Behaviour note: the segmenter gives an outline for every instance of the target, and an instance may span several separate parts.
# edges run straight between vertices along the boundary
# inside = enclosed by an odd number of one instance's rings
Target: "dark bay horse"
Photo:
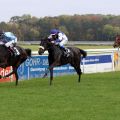
[[[61,51],[60,47],[52,43],[51,42],[49,39],[45,38],[46,39],[42,39],[40,44],[40,48],[39,48],[38,52],[40,55],[44,53],[47,49],[49,54],[48,57],[49,66],[48,68],[45,72],[44,78],[45,77],[46,77],[48,72],[50,71],[50,85],[52,84],[53,76],[53,69],[54,67],[64,65],[69,63],[70,65],[74,67],[79,77],[78,80],[78,82],[80,82],[81,74],[82,74],[80,66],[81,58],[83,57],[84,59],[87,55],[86,51],[83,50],[78,48],[72,47],[68,47],[69,51],[70,49],[70,53],[69,57],[64,56],[64,55],[63,51]]]
[[[12,72],[4,76],[1,76],[0,74],[0,78],[4,78],[8,77],[13,74],[15,74],[16,80],[16,86],[18,83],[18,75],[17,70],[21,63],[22,63],[26,60],[29,55],[30,58],[31,54],[31,49],[25,49],[19,46],[16,46],[17,50],[18,49],[20,53],[21,54],[17,56],[13,56],[8,48],[7,49],[4,45],[0,45],[0,66],[1,68],[5,68],[9,66],[12,66],[13,70]]]
[[[120,47],[120,35],[117,35],[115,39],[115,41],[113,45],[114,49],[116,47]]]

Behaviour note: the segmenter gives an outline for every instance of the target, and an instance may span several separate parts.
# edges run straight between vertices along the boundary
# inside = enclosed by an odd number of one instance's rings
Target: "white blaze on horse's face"
[[[44,50],[45,48],[42,46],[40,46],[38,47]]]
[[[43,46],[39,46],[39,52],[38,50],[39,55],[42,55],[44,53],[45,49]]]

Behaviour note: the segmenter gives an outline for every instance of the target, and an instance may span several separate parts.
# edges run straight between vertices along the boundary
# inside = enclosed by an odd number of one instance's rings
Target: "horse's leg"
[[[50,85],[52,85],[53,75],[53,69],[50,69]]]
[[[80,81],[82,72],[81,71],[80,64],[78,63],[79,64],[72,65],[76,71],[79,77],[78,80],[79,83]]]
[[[53,75],[53,68],[51,68],[50,71],[50,85],[52,85]],[[50,66],[52,65],[54,60],[53,59],[52,57],[48,56],[49,67]],[[49,69],[48,70],[49,72]]]
[[[18,85],[18,81],[19,77],[17,72],[17,68],[15,67],[13,67],[13,69],[16,79],[16,87]]]
[[[18,74],[16,70],[15,74],[16,80],[16,87],[18,84],[18,77],[19,79]]]
[[[54,67],[59,65],[59,63],[60,62],[56,61],[54,62],[50,65],[49,66],[45,72],[44,76],[42,77],[46,77],[49,71],[53,69]]]
[[[45,72],[45,73],[43,77],[46,77],[49,71],[50,71],[50,85],[52,85],[53,75],[53,69],[54,67],[59,65],[59,63],[60,62],[56,61],[55,62],[51,64]]]
[[[79,77],[78,80],[79,83],[80,81],[82,72],[81,71],[80,67],[78,66],[76,67],[74,67]]]

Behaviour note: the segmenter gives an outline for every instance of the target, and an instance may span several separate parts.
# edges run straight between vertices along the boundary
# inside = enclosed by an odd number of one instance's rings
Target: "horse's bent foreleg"
[[[5,78],[10,76],[15,73],[14,72],[13,70],[12,72],[11,72],[8,74],[4,76],[1,76],[1,78]]]
[[[44,79],[46,77],[49,71],[48,67],[46,71],[45,69],[45,73],[43,77]]]
[[[45,77],[46,77],[49,71],[53,69],[54,67],[59,65],[60,64],[56,61],[50,65],[45,72],[44,78]]]
[[[55,61],[55,62],[51,64],[48,68],[50,70],[51,70],[55,67],[61,64],[57,61]]]
[[[45,78],[50,70],[50,86],[52,84],[53,76],[53,68],[59,65],[59,63],[60,62],[56,61],[54,62],[50,65],[49,66],[47,70],[46,69],[45,74],[44,76]]]

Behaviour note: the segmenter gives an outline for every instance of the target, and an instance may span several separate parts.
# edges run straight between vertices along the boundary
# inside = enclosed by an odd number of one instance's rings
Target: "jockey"
[[[50,34],[48,38],[49,39],[51,39],[51,42],[57,44],[55,45],[59,45],[61,49],[63,49],[64,52],[67,57],[69,56],[70,51],[67,47],[66,49],[64,45],[67,44],[68,40],[67,36],[62,32],[60,30],[56,29],[52,29],[50,32]]]
[[[4,32],[0,31],[0,40],[1,38],[4,43],[4,44],[8,49],[9,47],[11,51],[12,50],[14,52],[15,56],[20,55],[20,54],[16,47],[15,46],[17,42],[17,38],[13,33],[9,32]]]

